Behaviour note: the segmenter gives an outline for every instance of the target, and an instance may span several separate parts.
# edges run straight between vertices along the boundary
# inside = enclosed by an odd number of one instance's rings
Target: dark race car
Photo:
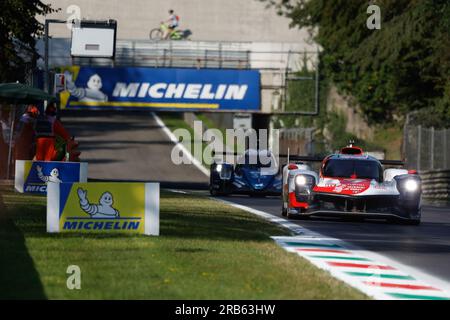
[[[281,195],[281,175],[279,172],[278,162],[271,152],[266,150],[248,150],[236,160],[236,164],[222,161],[216,161],[211,165],[210,174],[210,185],[209,187],[211,195],[225,195],[236,194],[259,195]],[[267,159],[267,161],[261,161],[261,159]]]
[[[290,217],[306,217],[314,215],[341,216],[351,216],[375,218],[400,219],[411,224],[419,224],[421,217],[421,179],[415,170],[398,169],[392,168],[384,170],[383,163],[394,165],[395,161],[381,161],[369,155],[363,153],[361,148],[350,145],[340,150],[339,154],[333,154],[321,159],[321,165],[318,173],[314,171],[304,162],[290,163],[283,169],[283,197],[282,215]],[[308,160],[308,157],[296,157],[299,159]]]

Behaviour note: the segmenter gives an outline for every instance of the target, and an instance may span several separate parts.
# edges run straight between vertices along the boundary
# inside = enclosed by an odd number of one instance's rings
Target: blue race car
[[[266,150],[250,150],[237,158],[236,164],[227,163],[221,160],[215,162],[211,165],[209,190],[211,195],[215,196],[235,194],[240,194],[268,196],[271,195],[277,196],[281,195],[282,178],[277,161],[271,152]]]

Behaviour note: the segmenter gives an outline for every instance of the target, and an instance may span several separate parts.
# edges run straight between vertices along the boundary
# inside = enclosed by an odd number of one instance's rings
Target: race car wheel
[[[302,215],[296,214],[295,215],[291,214],[288,212],[286,212],[286,215],[287,219],[305,220],[309,220],[310,217],[306,215]]]
[[[284,205],[283,203],[281,211],[281,215],[285,217],[287,216],[287,211],[285,207],[284,209]]]
[[[410,219],[412,220],[407,220],[406,223],[408,225],[416,225],[414,226],[420,225],[421,221],[420,219]]]
[[[219,191],[211,187],[210,187],[209,191],[210,191],[211,196],[219,196],[221,195]]]
[[[229,192],[225,192],[220,190],[217,190],[213,188],[210,188],[209,191],[210,191],[210,195],[215,197],[218,196],[229,196],[230,194]]]
[[[409,219],[407,220],[407,224],[410,225],[420,225],[421,221],[421,208],[419,207],[420,208],[413,209],[412,212],[409,213]]]

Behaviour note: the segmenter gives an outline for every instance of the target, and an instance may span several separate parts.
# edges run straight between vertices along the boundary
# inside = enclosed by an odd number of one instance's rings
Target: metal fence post
[[[431,157],[430,161],[431,165],[431,170],[435,169],[434,168],[434,159],[435,141],[435,131],[434,127],[431,127],[431,140],[430,144],[431,150],[430,154],[431,153],[430,157]]]
[[[135,41],[132,41],[132,65],[135,66],[136,64],[136,57],[135,59],[136,51],[136,45]]]
[[[421,125],[420,125],[418,126],[417,127],[418,132],[417,145],[417,167],[420,172],[421,168],[421,132]]]
[[[246,53],[246,58],[247,62],[246,65],[247,69],[251,69],[250,52],[251,54],[250,50],[247,50]]]
[[[169,67],[172,67],[173,65],[173,50],[172,41],[169,42],[169,48],[170,58],[169,62],[170,61]]]
[[[222,68],[223,66],[223,57],[222,48],[222,44],[220,41],[219,46],[219,68]]]
[[[166,65],[166,61],[167,49],[165,48],[163,48],[163,67],[167,66]]]
[[[446,162],[448,161],[447,156],[447,154],[450,150],[447,150],[447,136],[450,132],[450,129],[443,129],[444,136],[443,137],[443,147],[442,149],[444,153],[443,156],[443,161],[444,165],[443,168],[450,168],[450,165]]]

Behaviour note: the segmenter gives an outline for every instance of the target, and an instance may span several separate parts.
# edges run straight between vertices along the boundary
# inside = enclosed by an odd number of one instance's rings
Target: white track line
[[[192,164],[193,164],[203,173],[209,178],[210,174],[209,170],[204,167],[201,162],[192,155],[186,148],[183,144],[179,142],[177,138],[171,131],[157,115],[153,112],[152,111],[152,115],[157,123],[169,138],[175,145],[175,148],[179,148],[182,152],[189,160]]]
[[[449,282],[431,275],[423,271],[377,253],[362,249],[356,246],[336,238],[331,238],[291,222],[289,220],[275,216],[269,213],[221,199],[211,198],[229,205],[236,208],[249,212],[288,229],[293,232],[296,236],[292,237],[272,237],[278,244],[284,240],[292,242],[299,241],[316,241],[333,243],[342,246],[342,250],[350,249],[353,254],[373,260],[373,263],[389,265],[397,269],[399,271],[389,271],[396,273],[400,272],[405,273],[415,278],[416,280],[437,288],[441,290],[445,295],[450,296],[450,284]],[[361,282],[354,277],[346,276],[340,271],[350,271],[344,269],[338,270],[317,259],[311,258],[306,255],[302,254],[300,255],[305,258],[315,265],[330,272],[333,276],[345,282],[376,299],[392,299],[392,297],[387,296],[383,293],[387,291],[396,292],[403,292],[398,289],[392,289],[388,290],[380,288],[373,288],[368,291],[367,286],[361,285]]]
[[[225,203],[233,207],[249,212],[288,229],[298,236],[298,240],[303,241],[306,239],[309,241],[324,241],[341,245],[344,251],[346,249],[351,250],[353,254],[371,259],[378,264],[385,264],[393,267],[412,276],[419,281],[423,282],[431,286],[441,289],[446,295],[450,296],[450,282],[433,276],[423,271],[377,253],[362,249],[339,239],[326,236],[308,229],[281,217],[275,216],[269,213],[221,199],[211,198],[212,199]],[[335,277],[347,283],[365,293],[377,299],[392,299],[384,294],[385,289],[377,288],[373,288],[368,292],[367,286],[361,285],[361,281],[357,281],[355,277],[346,276],[343,272],[334,268],[330,268],[325,262],[321,262],[314,258],[310,258],[306,255],[301,255],[315,265],[330,272]],[[178,148],[182,151],[199,170],[209,177],[210,173],[186,148],[175,136],[159,117],[153,111],[152,115],[157,123],[175,145]],[[284,238],[288,241],[295,241],[295,237],[271,237],[278,243]],[[396,289],[392,289],[391,292],[401,292],[401,290]]]

